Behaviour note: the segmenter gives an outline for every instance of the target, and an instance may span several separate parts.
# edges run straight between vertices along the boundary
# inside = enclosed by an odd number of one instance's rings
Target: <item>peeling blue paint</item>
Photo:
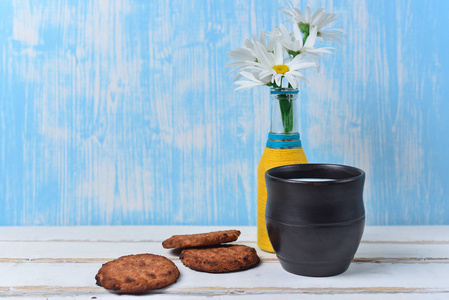
[[[242,45],[244,38],[263,29],[270,30],[286,20],[277,9],[283,1],[204,1],[33,1],[0,1],[0,205],[0,225],[63,225],[176,224],[215,225],[254,225],[256,221],[256,168],[268,134],[269,90],[262,88],[246,92],[234,92],[233,76],[226,76],[227,51]],[[449,124],[446,115],[449,110],[449,36],[444,30],[448,23],[449,2],[412,0],[383,1],[311,1],[312,9],[322,5],[339,15],[338,26],[349,31],[346,46],[335,50],[336,54],[322,58],[321,73],[307,72],[311,85],[301,85],[301,138],[310,162],[348,163],[367,171],[365,198],[368,225],[449,224],[449,160],[446,153],[449,148]]]

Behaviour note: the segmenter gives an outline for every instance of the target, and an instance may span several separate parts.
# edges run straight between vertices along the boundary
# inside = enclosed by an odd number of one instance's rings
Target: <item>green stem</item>
[[[310,26],[309,24],[299,23],[298,26],[303,34],[303,45],[305,45],[307,39],[310,33]]]
[[[303,44],[304,46],[309,35],[309,33],[308,31],[305,35],[304,33],[303,40]]]
[[[283,94],[278,95],[278,96],[281,113],[282,121],[284,129],[284,133],[289,134],[293,129],[293,111],[292,107],[293,103],[293,100],[289,99],[289,95]]]

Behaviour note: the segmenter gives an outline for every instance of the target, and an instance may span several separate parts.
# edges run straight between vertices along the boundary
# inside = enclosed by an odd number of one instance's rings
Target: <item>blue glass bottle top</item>
[[[268,139],[266,145],[266,147],[273,148],[285,148],[298,147],[302,147],[302,146],[299,133],[291,134],[279,134],[269,133],[268,135]]]
[[[270,94],[298,94],[299,92],[299,90],[295,89],[271,89],[270,92]]]

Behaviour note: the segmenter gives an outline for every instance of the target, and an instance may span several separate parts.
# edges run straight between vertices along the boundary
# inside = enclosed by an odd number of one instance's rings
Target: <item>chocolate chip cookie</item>
[[[166,240],[162,243],[163,247],[167,249],[174,248],[186,248],[207,246],[218,245],[224,243],[231,242],[237,240],[241,232],[237,230],[227,230],[225,231],[218,231],[207,233],[194,234],[180,235],[175,235]]]
[[[102,266],[95,277],[98,285],[110,290],[127,293],[144,293],[151,290],[165,287],[177,281],[180,274],[178,269],[172,261],[163,256],[151,254],[138,254],[136,255],[127,255],[106,263]]]
[[[244,245],[221,245],[223,246],[218,246],[206,248],[197,248],[185,249],[180,253],[180,258],[184,265],[194,270],[212,273],[222,273],[245,270],[250,268],[258,264],[260,260],[255,249]]]

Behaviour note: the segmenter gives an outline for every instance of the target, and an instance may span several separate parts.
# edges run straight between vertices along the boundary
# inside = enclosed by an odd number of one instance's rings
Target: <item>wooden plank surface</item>
[[[0,241],[47,241],[51,240],[68,241],[151,241],[162,241],[169,236],[173,234],[185,234],[202,232],[205,230],[211,231],[215,230],[238,229],[242,232],[238,241],[254,241],[256,232],[255,227],[251,226],[47,226],[19,226],[15,227],[5,226],[0,226]],[[380,242],[386,241],[392,243],[417,243],[421,242],[432,243],[449,243],[449,231],[448,226],[366,226],[364,232],[362,240],[363,243]]]
[[[174,261],[180,270],[181,276],[176,284],[164,289],[145,295],[152,298],[189,299],[208,296],[218,299],[228,298],[271,299],[279,294],[285,299],[295,299],[300,295],[302,299],[361,299],[447,299],[449,295],[449,284],[446,276],[449,272],[449,242],[447,234],[449,227],[367,227],[362,242],[354,260],[348,271],[341,275],[327,278],[312,278],[293,275],[284,271],[273,254],[258,250],[262,262],[258,267],[242,272],[226,274],[211,274],[192,271],[181,264],[176,251],[163,249],[160,242],[174,234],[193,233],[225,229],[229,227],[188,227],[168,226],[122,227],[0,227],[0,297],[31,299],[109,299],[135,299],[130,296],[117,296],[95,285],[95,274],[104,262],[126,254],[151,253],[163,255]],[[237,227],[242,233],[239,243],[255,247],[255,227]]]

